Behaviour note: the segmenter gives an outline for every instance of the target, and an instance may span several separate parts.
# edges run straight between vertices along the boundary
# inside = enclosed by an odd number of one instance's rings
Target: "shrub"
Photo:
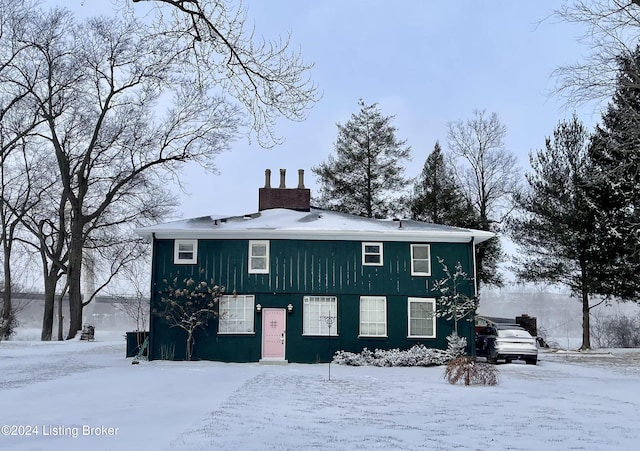
[[[460,356],[450,361],[447,365],[445,370],[444,377],[449,383],[454,384],[462,382],[466,385],[489,385],[493,386],[498,384],[498,373],[495,366],[484,362],[477,362],[474,357],[464,356]]]
[[[465,355],[465,351],[467,343],[466,338],[458,336],[457,334],[453,333],[447,336],[448,347],[447,351],[450,356],[450,360],[460,356]]]
[[[453,334],[447,337],[448,345],[447,350],[428,348],[421,344],[414,345],[410,350],[403,351],[396,349],[387,350],[377,349],[373,351],[366,348],[359,354],[346,351],[337,351],[333,359],[333,363],[355,366],[378,366],[382,367],[403,366],[435,366],[442,365],[451,360],[463,354],[466,347],[466,339]]]
[[[597,347],[604,348],[631,348],[640,346],[640,314],[636,317],[620,314],[602,317],[595,315],[591,325],[591,333]]]

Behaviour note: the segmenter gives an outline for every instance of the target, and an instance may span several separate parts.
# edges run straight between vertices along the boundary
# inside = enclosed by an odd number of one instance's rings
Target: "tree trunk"
[[[46,273],[44,284],[44,309],[41,336],[41,341],[50,341],[52,338],[53,322],[55,301],[56,279],[55,273],[51,275],[53,268]]]
[[[187,361],[191,361],[192,341],[192,332],[188,330],[188,334],[186,344],[186,359]]]
[[[588,277],[589,275],[587,269],[587,260],[583,253],[579,258],[580,270],[580,276],[582,300],[582,342],[580,350],[591,350],[590,339],[590,317],[589,296]]]
[[[58,300],[58,332],[57,337],[59,342],[64,340],[63,335],[63,319],[64,321],[63,312],[63,296],[61,295]]]
[[[3,241],[4,249],[4,261],[3,265],[4,275],[4,286],[2,298],[2,307],[0,319],[0,341],[8,337],[11,331],[12,325],[14,321],[14,315],[12,303],[12,284],[11,277],[10,258],[11,250],[7,243]]]
[[[67,277],[68,283],[69,311],[70,315],[69,322],[69,330],[67,339],[71,339],[75,337],[78,331],[82,329],[82,312],[83,308],[82,304],[81,285],[82,256],[83,246],[82,234],[83,230],[82,224],[77,220],[72,220],[71,237],[69,251],[69,260]]]
[[[582,342],[580,350],[587,350],[591,349],[590,342],[590,318],[589,297],[587,292],[583,289],[582,296]]]
[[[45,289],[44,307],[42,327],[41,334],[41,341],[49,341],[52,339],[53,319],[55,299],[55,293],[48,294]]]

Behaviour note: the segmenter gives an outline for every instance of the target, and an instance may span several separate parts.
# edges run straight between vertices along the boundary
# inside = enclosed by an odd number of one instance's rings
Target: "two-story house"
[[[310,190],[305,188],[301,170],[297,188],[285,188],[285,172],[281,169],[280,186],[272,189],[268,169],[264,187],[259,189],[259,211],[241,216],[209,216],[172,222],[138,229],[139,234],[151,240],[153,246],[151,311],[158,311],[161,297],[166,295],[166,281],[190,277],[196,280],[213,280],[226,288],[225,295],[219,300],[217,317],[195,336],[193,358],[232,362],[328,362],[337,349],[358,352],[364,349],[407,349],[417,343],[436,348],[446,348],[446,337],[453,331],[453,322],[436,316],[439,292],[433,291],[434,281],[445,277],[437,257],[443,258],[451,270],[460,261],[466,272],[474,275],[474,245],[494,237],[493,233],[406,220],[377,220],[310,207]],[[163,317],[151,313],[149,358],[154,359],[166,357],[166,349],[172,346],[174,359],[184,359],[184,331],[170,327]],[[460,322],[459,334],[467,337],[470,349],[473,345],[473,322]],[[468,295],[475,295],[475,283],[469,282]]]

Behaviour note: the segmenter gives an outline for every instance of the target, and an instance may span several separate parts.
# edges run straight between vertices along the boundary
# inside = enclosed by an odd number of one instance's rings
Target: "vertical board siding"
[[[410,276],[411,261],[410,248],[411,242],[383,242],[383,266],[362,266],[362,246],[360,241],[326,241],[270,240],[270,274],[248,274],[248,240],[199,240],[197,265],[174,265],[173,260],[173,240],[154,240],[154,269],[151,300],[152,308],[157,305],[167,287],[163,280],[177,278],[179,282],[188,277],[198,280],[212,281],[225,287],[227,293],[252,294],[256,296],[255,303],[267,308],[285,308],[290,302],[295,310],[287,316],[287,344],[286,357],[290,362],[328,362],[337,350],[359,352],[365,347],[372,349],[408,348],[417,343],[432,347],[447,348],[446,336],[452,332],[452,323],[441,318],[436,321],[437,337],[432,339],[408,339],[407,297],[438,297],[438,293],[431,291],[435,280],[445,277],[436,257],[444,257],[450,270],[460,261],[466,271],[473,275],[472,244],[431,243],[431,277]],[[217,320],[197,335],[193,358],[235,362],[259,360],[261,349],[261,315],[255,311],[255,334],[243,335],[217,335]],[[338,300],[338,337],[302,336],[303,300],[304,295],[319,295],[336,296]],[[387,296],[387,338],[371,338],[359,337],[359,297],[366,295]],[[182,331],[168,328],[161,318],[154,318],[151,323],[152,339],[152,358],[160,358],[162,346],[175,342],[176,360],[184,355]],[[473,341],[473,327],[471,323],[460,324],[461,334]]]
[[[227,291],[235,290],[239,293],[296,293],[317,294],[336,293],[404,295],[428,294],[433,285],[433,281],[445,276],[437,260],[437,256],[444,257],[451,272],[458,261],[462,262],[464,269],[472,274],[468,244],[431,243],[431,263],[432,275],[428,277],[410,276],[410,243],[396,242],[385,242],[383,266],[363,266],[361,260],[361,241],[319,241],[271,240],[270,274],[248,274],[248,240],[200,240],[198,247],[198,263],[193,265],[173,265],[173,240],[158,240],[156,244],[157,277],[154,283],[156,289],[162,289],[162,279],[191,277],[195,280],[211,280],[226,287]]]

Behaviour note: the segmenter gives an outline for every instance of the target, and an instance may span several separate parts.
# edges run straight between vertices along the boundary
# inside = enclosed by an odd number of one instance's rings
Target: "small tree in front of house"
[[[435,281],[432,291],[437,291],[442,295],[438,300],[438,305],[435,313],[437,318],[443,318],[454,321],[454,334],[458,336],[458,322],[462,320],[474,321],[473,315],[479,305],[478,297],[468,295],[468,287],[473,281],[464,270],[460,262],[456,264],[453,274],[443,259],[437,256],[438,261],[442,266],[445,277]]]
[[[194,334],[196,330],[206,327],[211,319],[217,315],[217,305],[225,290],[224,287],[214,284],[213,279],[209,282],[204,280],[197,282],[190,277],[181,280],[182,284],[178,285],[179,279],[176,277],[171,280],[164,279],[163,281],[166,285],[166,289],[160,301],[164,309],[154,312],[166,320],[170,327],[179,327],[187,333],[186,344],[186,360],[191,361],[194,342]]]

